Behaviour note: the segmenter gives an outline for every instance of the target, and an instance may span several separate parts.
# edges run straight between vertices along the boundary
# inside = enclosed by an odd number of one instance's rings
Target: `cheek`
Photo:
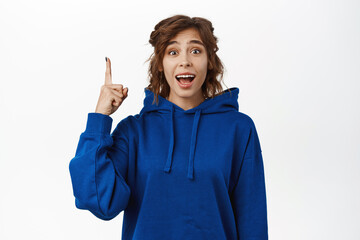
[[[205,75],[207,73],[209,64],[207,61],[208,60],[204,61],[203,61],[201,65],[201,68]]]
[[[164,62],[163,60],[163,71],[167,82],[171,82],[173,74],[172,66],[171,66],[170,62],[165,60]]]
[[[172,71],[170,66],[168,64],[164,64],[163,66],[164,68],[164,72],[166,76],[171,75],[171,71]]]
[[[166,59],[164,59],[162,64],[163,64],[164,71],[169,72],[171,71],[172,66],[171,61],[170,61]]]

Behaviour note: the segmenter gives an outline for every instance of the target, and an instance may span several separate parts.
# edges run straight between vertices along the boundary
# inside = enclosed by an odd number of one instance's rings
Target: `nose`
[[[187,53],[183,54],[182,55],[179,63],[180,67],[188,67],[192,65],[188,55]]]

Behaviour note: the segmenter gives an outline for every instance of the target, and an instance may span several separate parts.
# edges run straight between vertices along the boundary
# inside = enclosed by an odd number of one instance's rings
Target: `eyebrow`
[[[205,47],[203,43],[201,41],[197,40],[191,40],[186,44],[196,43],[194,44],[199,44]],[[174,44],[180,44],[176,41],[172,41],[168,43],[167,46]]]

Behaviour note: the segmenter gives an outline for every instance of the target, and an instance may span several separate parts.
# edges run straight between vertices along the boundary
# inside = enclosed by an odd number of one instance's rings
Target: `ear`
[[[160,72],[164,71],[163,70],[163,69],[160,65],[158,68],[159,73]]]
[[[211,70],[213,69],[213,66],[211,62],[209,60],[208,69]]]

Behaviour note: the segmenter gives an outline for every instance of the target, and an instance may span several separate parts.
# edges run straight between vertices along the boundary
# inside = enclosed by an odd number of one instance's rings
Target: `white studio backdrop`
[[[129,95],[118,111],[113,114],[113,129],[120,120],[141,110],[147,81],[147,59],[153,50],[147,40],[156,23],[175,14],[205,17],[212,21],[220,49],[218,53],[226,68],[224,90],[228,87],[240,87],[239,101],[240,111],[250,116],[255,121],[263,152],[267,193],[269,240],[317,240],[360,239],[360,176],[360,83],[360,2],[353,0],[315,0],[195,1],[185,0],[176,2],[166,1],[19,1],[1,0],[0,5],[0,147],[0,240],[17,239],[121,239],[123,211],[112,221],[101,221],[89,212],[76,209],[68,166],[75,153],[80,134],[85,130],[88,112],[94,112],[105,73],[105,56],[111,57],[113,81],[129,88]]]

